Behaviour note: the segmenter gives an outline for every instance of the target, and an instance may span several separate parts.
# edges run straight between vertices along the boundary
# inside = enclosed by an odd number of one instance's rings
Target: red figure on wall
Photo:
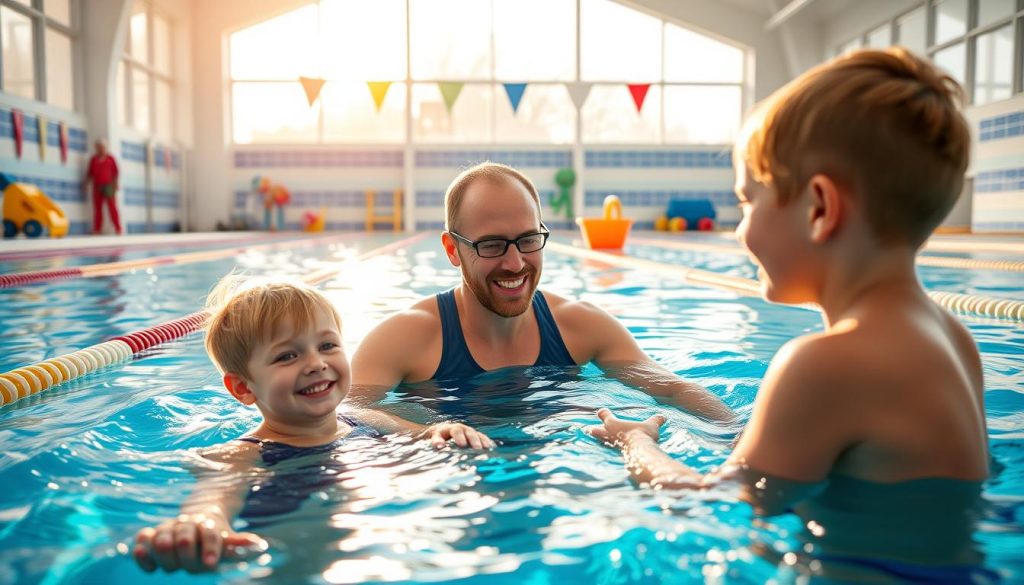
[[[116,233],[121,235],[122,231],[116,201],[116,195],[119,184],[118,178],[119,174],[117,164],[113,156],[108,153],[106,144],[101,140],[96,140],[95,145],[95,153],[90,160],[87,174],[83,183],[83,190],[88,191],[88,184],[92,182],[92,197],[94,214],[93,219],[93,234],[100,234],[103,221],[102,206],[106,203]]]

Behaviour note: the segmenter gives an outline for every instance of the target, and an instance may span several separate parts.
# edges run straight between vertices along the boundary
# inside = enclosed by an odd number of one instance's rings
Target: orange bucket
[[[575,220],[579,226],[586,245],[592,249],[604,248],[619,249],[623,247],[633,221],[634,220],[622,218],[622,208],[620,199],[615,195],[609,195],[604,199],[603,207],[604,218],[587,218],[579,217]]]

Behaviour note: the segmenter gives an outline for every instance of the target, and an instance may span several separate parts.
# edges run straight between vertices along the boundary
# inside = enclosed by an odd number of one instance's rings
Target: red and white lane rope
[[[110,365],[126,360],[132,356],[153,347],[185,336],[201,328],[207,316],[203,310],[159,325],[116,337],[104,342],[78,351],[25,366],[0,374],[0,407]],[[426,238],[430,234],[422,233],[380,247],[357,256],[353,261],[360,261],[410,246]],[[319,270],[301,279],[311,285],[319,284],[336,274],[343,268],[343,264],[338,266]]]

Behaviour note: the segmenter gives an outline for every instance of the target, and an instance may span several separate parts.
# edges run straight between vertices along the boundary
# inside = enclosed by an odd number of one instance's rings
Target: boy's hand
[[[239,560],[249,557],[255,551],[264,552],[267,548],[267,542],[254,533],[235,533],[223,520],[201,514],[184,514],[175,519],[166,521],[156,527],[146,527],[137,532],[133,556],[143,571],[151,572],[159,568],[170,573],[180,568],[190,573],[197,573],[215,570],[221,558]]]
[[[429,439],[435,448],[443,448],[450,439],[459,447],[471,447],[475,449],[491,449],[496,445],[489,437],[467,425],[459,423],[444,422],[426,427],[416,438]]]
[[[659,437],[659,428],[667,421],[663,415],[654,415],[643,421],[628,421],[617,418],[608,408],[602,408],[596,413],[603,424],[586,428],[586,432],[610,446],[621,448],[628,441],[635,437],[648,438],[657,444]]]

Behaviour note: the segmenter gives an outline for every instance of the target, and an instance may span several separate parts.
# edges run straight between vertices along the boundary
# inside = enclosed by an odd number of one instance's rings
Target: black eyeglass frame
[[[472,247],[477,255],[482,258],[496,258],[504,256],[507,252],[510,245],[515,245],[518,251],[522,254],[527,254],[537,252],[544,248],[550,235],[550,231],[541,223],[541,231],[525,234],[514,239],[492,238],[486,238],[474,241],[454,231],[450,230],[447,232],[454,238]],[[480,253],[479,245],[487,242],[503,242],[505,246],[500,254],[489,256],[485,256]],[[527,252],[522,250],[520,244],[520,240],[527,238],[538,236],[539,235],[544,237],[539,248]]]

